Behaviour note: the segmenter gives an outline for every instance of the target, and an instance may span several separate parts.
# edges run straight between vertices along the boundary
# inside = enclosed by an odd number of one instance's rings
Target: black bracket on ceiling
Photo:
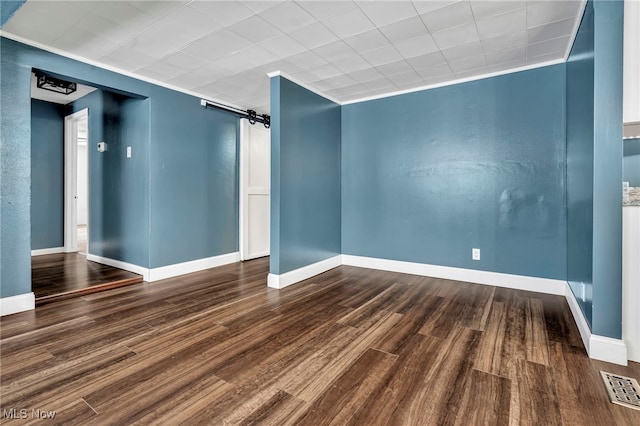
[[[259,123],[263,124],[265,128],[270,128],[270,116],[266,114],[258,115],[256,111],[252,110],[242,110],[242,109],[203,99],[202,98],[200,102],[203,107],[208,108],[213,108],[233,113],[243,118],[248,119],[249,123],[253,125],[254,124]]]
[[[68,95],[76,91],[77,87],[76,83],[67,81],[57,78],[50,76],[40,72],[36,72],[36,84],[37,88],[46,90],[65,95]]]

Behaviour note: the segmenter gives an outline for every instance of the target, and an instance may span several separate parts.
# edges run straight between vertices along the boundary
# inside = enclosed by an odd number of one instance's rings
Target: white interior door
[[[83,123],[88,123],[88,109],[84,109],[65,117],[64,125],[65,147],[64,184],[64,246],[65,252],[74,252],[78,251],[77,233],[78,220],[78,156],[79,152],[78,135],[79,128],[83,128]],[[89,152],[85,150],[85,155]]]
[[[241,152],[240,171],[240,249],[241,261],[269,255],[270,243],[270,131],[260,124],[250,125],[246,119],[241,119],[241,127],[240,148]]]

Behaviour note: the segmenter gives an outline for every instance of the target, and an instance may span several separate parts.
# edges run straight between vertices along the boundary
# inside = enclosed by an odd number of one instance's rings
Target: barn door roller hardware
[[[244,110],[234,107],[229,106],[219,103],[203,99],[202,98],[200,102],[203,107],[208,108],[214,108],[233,113],[243,118],[247,118],[250,124],[262,123],[266,128],[270,128],[270,116],[266,114],[259,115],[253,110]]]

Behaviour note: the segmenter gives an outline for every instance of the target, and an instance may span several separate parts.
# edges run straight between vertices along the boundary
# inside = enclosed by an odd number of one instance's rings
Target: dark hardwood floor
[[[640,412],[609,403],[598,370],[639,377],[639,364],[623,367],[588,359],[565,300],[561,297],[344,266],[282,290],[267,289],[268,259],[258,259],[154,283],[125,287],[43,305],[32,311],[1,318],[1,409],[56,411],[54,424],[136,424],[407,425],[639,425]]]
[[[142,276],[109,266],[87,261],[85,256],[77,253],[61,253],[59,254],[45,255],[32,257],[32,289],[36,298],[36,304],[40,305],[54,301],[69,298],[142,282]]]

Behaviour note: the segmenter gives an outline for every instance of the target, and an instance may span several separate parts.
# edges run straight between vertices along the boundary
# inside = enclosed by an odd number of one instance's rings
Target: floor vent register
[[[601,371],[602,378],[610,398],[611,402],[617,404],[637,410],[640,410],[640,387],[637,380],[627,377],[617,375]]]

